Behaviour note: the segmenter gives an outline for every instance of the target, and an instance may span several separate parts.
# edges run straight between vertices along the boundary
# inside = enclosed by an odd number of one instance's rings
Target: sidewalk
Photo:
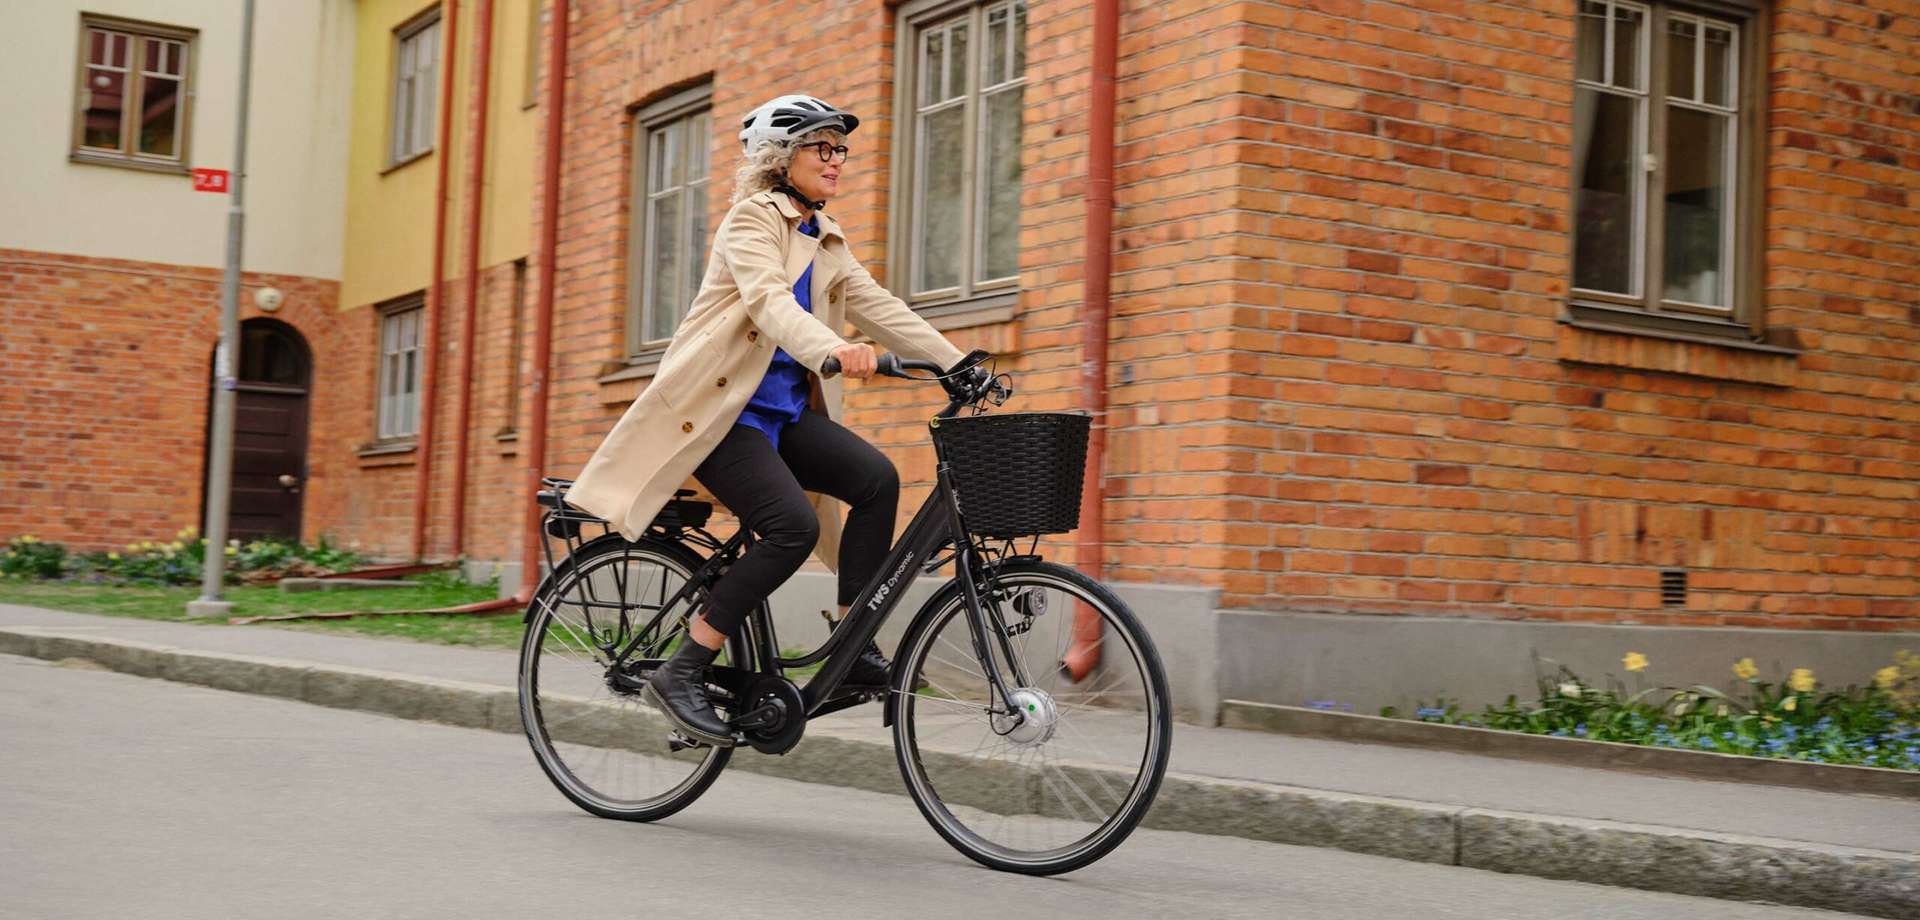
[[[1341,848],[1390,856],[1627,886],[1840,909],[1883,916],[1920,915],[1920,804],[1891,798],[1652,776],[1433,751],[1176,724],[1171,770],[1148,825]],[[517,656],[507,652],[278,629],[156,622],[0,605],[0,651],[49,657],[90,657],[117,669],[343,706],[518,732],[512,700]],[[801,746],[785,759],[742,754],[733,767],[900,793],[888,734],[871,706],[814,722]],[[200,679],[208,661],[231,658],[259,678]],[[380,683],[377,694],[342,690],[353,679]],[[197,665],[166,668],[167,656]]]

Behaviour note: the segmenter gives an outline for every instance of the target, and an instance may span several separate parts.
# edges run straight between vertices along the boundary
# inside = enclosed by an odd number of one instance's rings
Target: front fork
[[[938,468],[939,479],[946,485],[955,552],[956,577],[960,584],[974,650],[992,690],[1004,707],[1004,713],[1018,719],[1025,717],[1011,697],[1011,692],[1002,676],[999,661],[1004,660],[1013,672],[1014,687],[1032,686],[1023,665],[1013,652],[1006,624],[996,604],[983,604],[979,589],[982,579],[982,566],[960,516],[957,491],[953,486],[948,464],[943,461]],[[1000,656],[994,655],[992,649],[997,644]]]

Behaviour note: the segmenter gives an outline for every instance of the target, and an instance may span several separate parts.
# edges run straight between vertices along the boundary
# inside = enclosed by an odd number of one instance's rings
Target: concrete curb
[[[1920,772],[1871,767],[1801,762],[1593,740],[1548,736],[1237,700],[1221,702],[1222,727],[1367,743],[1399,745],[1582,767],[1799,788],[1920,799]]]
[[[1920,856],[1673,828],[1467,808],[1191,775],[1168,774],[1145,827],[1332,848],[1401,859],[1674,893],[1831,909],[1894,919],[1920,915]],[[63,634],[56,630],[0,627],[0,652],[48,660],[83,659],[128,674],[505,733],[521,732],[516,693],[510,688],[271,658],[198,652],[139,642]],[[737,756],[731,767],[772,776],[898,794],[903,790],[891,745],[822,730],[810,732],[788,757]],[[619,725],[596,725],[587,730],[619,730]]]

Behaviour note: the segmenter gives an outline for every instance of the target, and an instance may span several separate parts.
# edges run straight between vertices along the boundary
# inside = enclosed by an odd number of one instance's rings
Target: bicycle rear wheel
[[[713,782],[730,759],[732,749],[701,746],[673,752],[666,743],[673,726],[641,698],[636,683],[685,637],[686,619],[705,593],[666,612],[626,665],[626,675],[610,674],[613,654],[650,623],[702,562],[684,547],[650,539],[632,543],[612,533],[587,544],[562,563],[534,597],[520,655],[519,698],[523,726],[539,765],[560,791],[582,809],[602,817],[646,822],[666,817],[694,802]],[[744,660],[744,647],[736,638],[715,664]]]
[[[985,588],[989,628],[1005,631],[1005,645],[989,636],[990,651],[1021,713],[1013,715],[991,690],[973,642],[959,585],[951,583],[922,609],[903,640],[890,700],[897,758],[908,789],[923,815],[942,837],[973,860],[1000,870],[1045,876],[1075,870],[1100,858],[1122,842],[1145,815],[1165,773],[1171,741],[1170,701],[1162,666],[1150,638],[1125,604],[1103,586],[1066,566],[1038,562],[1006,565]],[[1071,642],[1075,610],[1085,607],[1101,620],[1100,665],[1078,684],[1058,666]]]

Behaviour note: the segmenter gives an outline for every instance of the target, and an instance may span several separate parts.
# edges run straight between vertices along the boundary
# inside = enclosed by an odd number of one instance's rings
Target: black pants
[[[757,541],[714,586],[706,623],[722,633],[732,634],[749,613],[804,564],[819,538],[818,518],[802,490],[826,494],[850,504],[838,555],[838,603],[848,605],[871,579],[892,545],[899,494],[899,477],[889,458],[857,435],[822,414],[807,409],[799,420],[782,430],[778,452],[763,432],[737,423],[695,471],[695,478],[758,537]]]

